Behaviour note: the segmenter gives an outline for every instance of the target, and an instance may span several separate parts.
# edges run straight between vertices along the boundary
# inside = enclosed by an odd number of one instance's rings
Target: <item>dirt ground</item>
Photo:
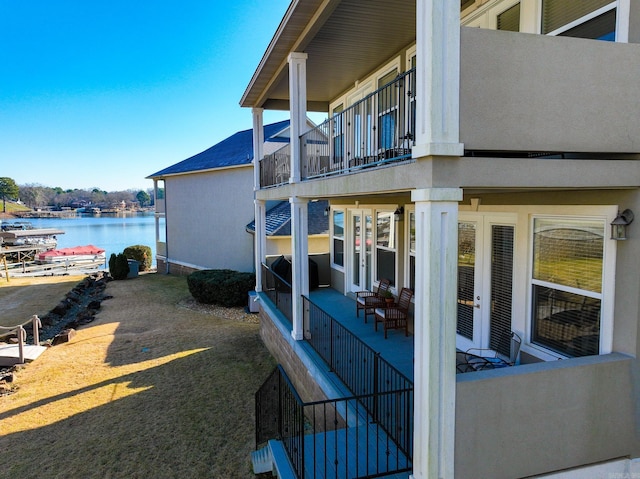
[[[242,308],[222,308],[197,305],[189,294],[185,278],[156,274],[146,274],[129,280],[109,282],[106,293],[114,297],[104,301],[95,321],[79,330],[71,342],[50,348],[36,361],[15,373],[14,393],[0,398],[0,449],[3,453],[0,468],[0,478],[251,478],[250,453],[254,447],[254,394],[275,365],[259,338],[257,316],[245,313]],[[0,286],[0,313],[10,304],[17,317],[35,311],[35,302],[49,294],[44,285],[20,286]],[[56,287],[66,285],[61,296],[75,285],[76,280],[58,278]],[[20,292],[13,287],[33,290]],[[56,296],[51,307],[61,298]]]

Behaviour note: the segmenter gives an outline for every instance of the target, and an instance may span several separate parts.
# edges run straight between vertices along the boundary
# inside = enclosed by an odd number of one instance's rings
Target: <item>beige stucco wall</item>
[[[253,246],[253,235],[246,232],[246,225],[254,218],[253,185],[252,166],[239,168],[223,169],[210,172],[167,177],[165,183],[167,227],[167,253],[169,262],[178,262],[191,268],[225,268],[247,272],[254,271]]]
[[[637,79],[640,68],[640,44],[615,44],[599,41],[562,37],[554,37],[463,27],[461,37],[460,137],[466,149],[542,151],[585,151],[640,152],[640,123],[632,120],[640,108],[640,83]]]
[[[291,236],[278,237],[276,236],[267,237],[267,255],[291,255]],[[329,252],[329,242],[328,235],[315,235],[308,238],[308,250],[309,254],[321,254]]]
[[[456,391],[456,422],[455,477],[461,479],[494,479],[526,477],[619,458],[637,455],[638,441],[636,434],[638,426],[637,405],[634,400],[635,367],[631,358],[616,354],[599,356],[521,366],[513,368],[458,375]]]

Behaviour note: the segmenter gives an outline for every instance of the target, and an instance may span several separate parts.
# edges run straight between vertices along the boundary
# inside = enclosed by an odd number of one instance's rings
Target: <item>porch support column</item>
[[[306,62],[308,54],[299,52],[291,52],[288,57],[289,69],[290,122],[290,139],[291,157],[290,182],[299,182],[301,178],[301,152],[300,135],[306,131],[307,86],[306,85]]]
[[[258,191],[260,188],[260,162],[264,155],[263,149],[264,145],[263,108],[253,108],[252,111],[253,127],[252,131],[253,137],[253,155],[254,177],[254,191]]]
[[[412,157],[417,158],[428,156],[454,156],[458,157],[463,155],[463,146],[459,141],[460,34],[460,3],[449,0],[416,0],[416,57],[417,62],[416,83],[416,143],[412,150]]]
[[[412,191],[412,200],[415,204],[416,224],[416,290],[414,315],[415,319],[414,412],[414,446],[413,479],[454,479],[455,394],[456,390],[455,367],[455,343],[457,308],[457,296],[458,202],[462,200],[462,190],[455,188],[433,188]]]
[[[292,292],[293,324],[292,337],[296,340],[303,340],[304,314],[303,302],[301,296],[309,294],[308,267],[308,200],[297,197],[293,197],[289,199],[291,206],[291,230],[292,252]]]
[[[266,202],[263,200],[258,200],[254,200],[255,216],[254,248],[255,254],[255,271],[256,279],[255,292],[262,292],[263,277],[262,262],[266,262],[266,208]]]
[[[255,265],[256,284],[255,288],[256,292],[262,291],[262,268],[261,263],[265,260],[266,248],[266,238],[265,234],[266,228],[266,209],[265,202],[260,200],[255,199],[254,202],[255,209],[254,218],[255,229],[254,234],[254,243]],[[263,122],[263,108],[252,108],[253,130],[253,156],[254,178],[254,198],[256,192],[260,190],[260,161],[263,156],[264,135]]]

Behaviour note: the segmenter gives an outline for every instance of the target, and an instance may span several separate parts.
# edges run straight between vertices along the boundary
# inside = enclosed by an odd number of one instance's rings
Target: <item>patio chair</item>
[[[375,318],[375,329],[377,332],[377,325],[379,321],[384,324],[384,336],[387,340],[387,331],[390,329],[395,329],[404,328],[405,332],[405,336],[408,336],[408,324],[409,310],[414,291],[408,288],[402,288],[398,297],[398,302],[386,307],[377,307],[374,312]]]
[[[488,361],[486,359],[476,355],[462,351],[456,351],[456,373],[464,373],[478,371],[478,370],[493,369],[493,365]]]
[[[373,291],[364,291],[356,292],[356,313],[359,318],[359,311],[364,309],[364,318],[366,324],[368,314],[374,315],[375,308],[385,304],[384,293],[390,289],[390,280],[384,278],[379,281],[378,287]]]
[[[474,348],[468,349],[465,354],[465,362],[472,370],[477,371],[481,370],[502,368],[514,365],[517,360],[521,344],[521,338],[514,332],[502,334],[500,341],[503,346],[509,345],[509,358],[497,352],[491,350]],[[491,352],[485,356],[484,352]]]

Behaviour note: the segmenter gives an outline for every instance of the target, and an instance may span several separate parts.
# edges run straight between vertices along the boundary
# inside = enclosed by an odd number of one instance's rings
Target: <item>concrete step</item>
[[[269,445],[251,453],[251,458],[253,469],[254,474],[260,474],[273,471],[273,461]]]
[[[18,345],[0,343],[0,366],[12,366],[19,363],[19,349]],[[47,348],[43,346],[28,345],[24,345],[24,358],[25,362],[31,362],[38,358]]]

